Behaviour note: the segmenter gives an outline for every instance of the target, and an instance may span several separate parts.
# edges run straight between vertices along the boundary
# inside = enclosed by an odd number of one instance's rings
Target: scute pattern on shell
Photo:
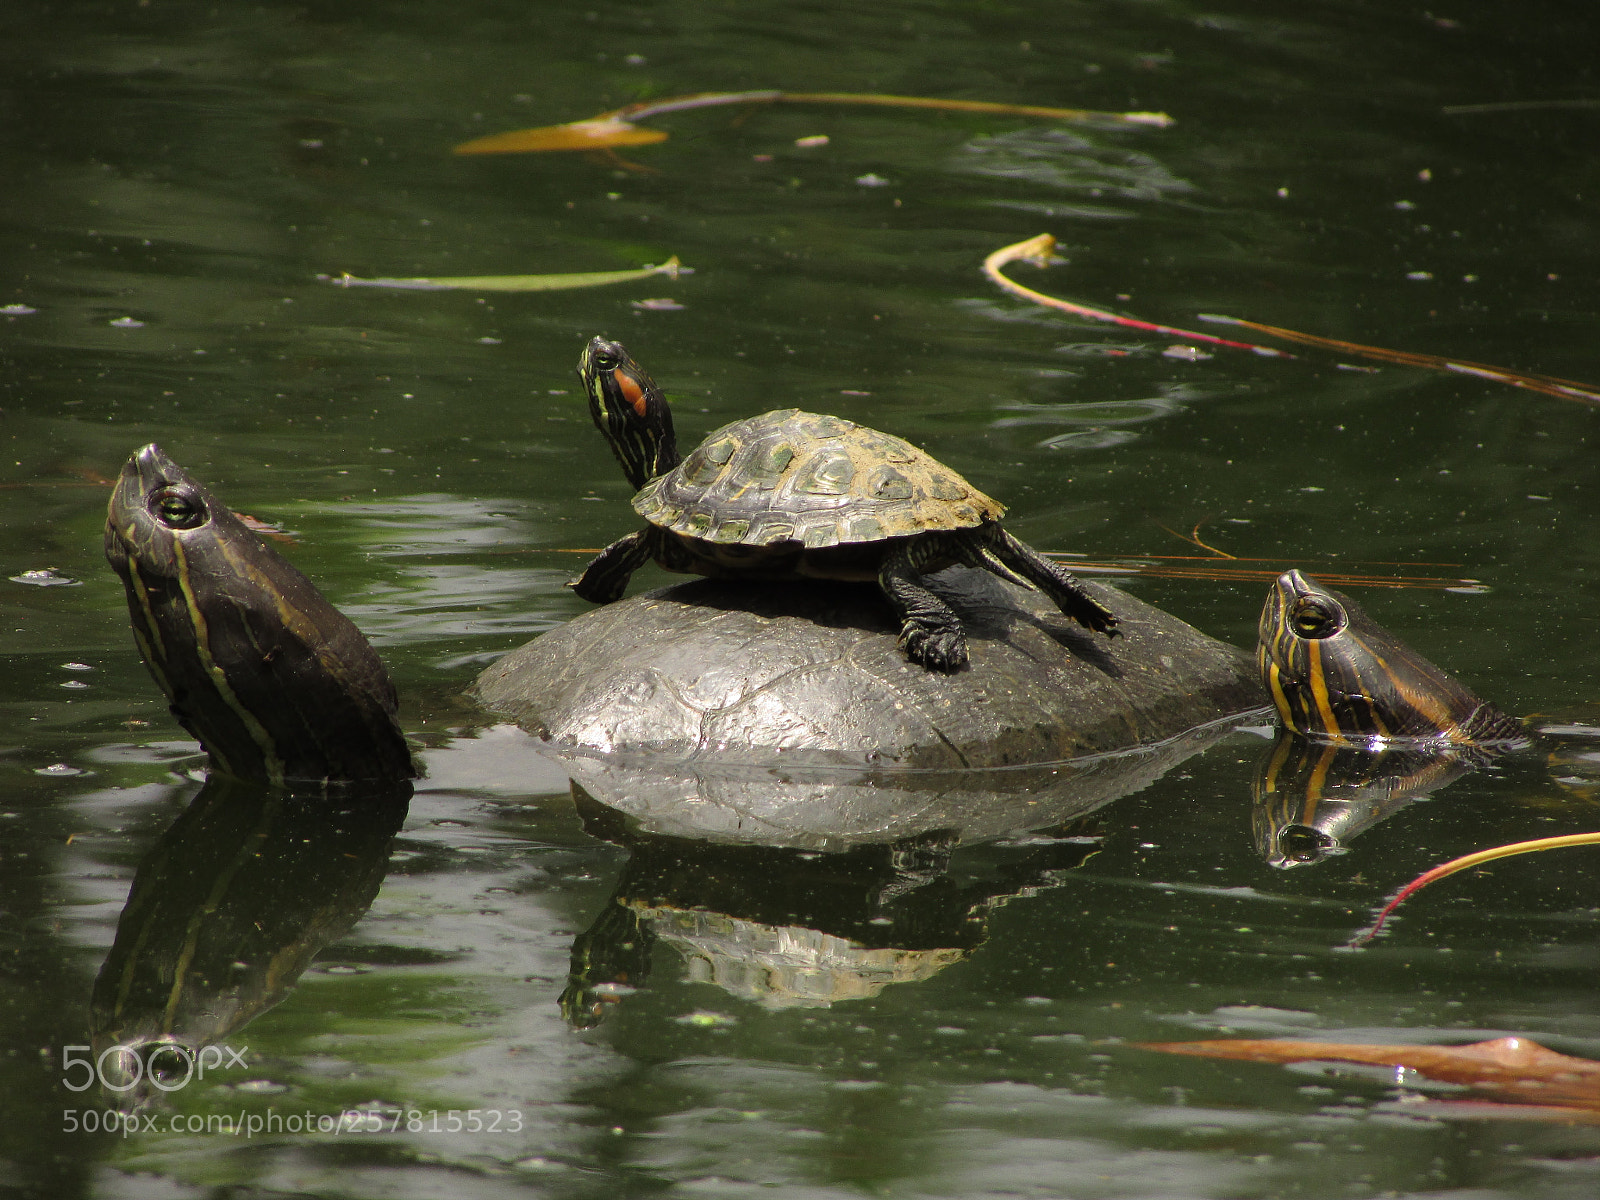
[[[718,543],[762,546],[795,540],[810,548],[965,528],[1002,517],[1005,509],[943,465],[905,441],[837,417],[787,409],[735,422],[716,430],[675,469],[648,484],[634,497],[633,506],[644,519],[677,533]]]

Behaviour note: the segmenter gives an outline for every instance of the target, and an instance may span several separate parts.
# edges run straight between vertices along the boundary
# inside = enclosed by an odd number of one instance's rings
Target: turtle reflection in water
[[[1431,748],[1396,746],[1378,749],[1318,742],[1290,730],[1282,730],[1258,767],[1251,827],[1257,852],[1271,865],[1284,868],[1308,864],[1344,851],[1352,838],[1488,761],[1487,756],[1475,748]]]
[[[202,1056],[288,996],[318,953],[344,936],[368,910],[385,876],[392,841],[406,816],[411,787],[408,780],[334,797],[259,786],[216,774],[140,861],[112,946],[93,987],[90,1036],[101,1075],[120,1103],[135,1108],[187,1084],[197,1068],[231,1061],[218,1049]]]
[[[1086,822],[1067,823],[1051,837],[1035,836],[1027,852],[1005,857],[996,875],[958,881],[948,870],[958,836],[944,831],[830,853],[757,845],[726,845],[648,833],[574,784],[573,795],[586,831],[631,851],[613,894],[591,926],[574,941],[570,979],[561,999],[562,1012],[575,1027],[591,1028],[604,1018],[607,1008],[646,983],[658,942],[680,952],[690,981],[713,983],[733,995],[768,1008],[817,1007],[873,997],[892,984],[920,982],[968,956],[987,936],[988,914],[1015,897],[1060,884],[1062,874],[1080,865],[1100,849]]]
[[[406,815],[415,767],[397,722],[395,690],[381,661],[354,625],[232,512],[152,444],[135,453],[121,473],[108,508],[105,553],[124,583],[136,643],[177,719],[207,750],[214,774],[141,862],[92,997],[91,1034],[101,1075],[120,1103],[134,1107],[185,1084],[201,1062],[200,1054],[285,997],[318,950],[343,935],[366,912],[384,876],[391,840]]]
[[[789,409],[726,424],[686,457],[679,457],[669,406],[657,385],[617,342],[595,337],[585,349],[578,368],[595,424],[610,444],[636,494],[632,506],[650,524],[605,548],[572,586],[579,596],[600,604],[620,600],[634,571],[653,559],[667,570],[724,578],[876,580],[898,617],[901,647],[910,660],[934,671],[956,671],[968,663],[967,639],[958,614],[922,583],[922,576],[959,563],[977,567],[1045,594],[1066,614],[1091,630],[1116,635],[1117,618],[1062,568],[1003,530],[1003,507],[909,443],[839,418]]]
[[[1480,698],[1376,624],[1353,600],[1295,569],[1276,580],[1262,609],[1256,653],[1263,683],[1285,727],[1259,770],[1253,824],[1258,851],[1273,865],[1294,867],[1341,851],[1349,838],[1505,751],[1529,743],[1523,725]]]
[[[1010,899],[1054,886],[1099,847],[1088,831],[1092,814],[1155,780],[1233,731],[1238,720],[1220,720],[1153,745],[1061,762],[990,769],[760,768],[724,758],[667,760],[661,756],[560,753],[585,830],[631,851],[612,897],[574,945],[571,974],[561,1005],[570,1022],[587,1027],[648,978],[659,945],[681,954],[687,976],[768,1008],[824,1005],[873,997],[889,985],[920,982],[972,953],[986,937],[989,912]]]

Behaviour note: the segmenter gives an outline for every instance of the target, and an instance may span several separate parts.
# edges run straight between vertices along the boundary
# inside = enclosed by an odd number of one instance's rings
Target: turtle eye
[[[1298,636],[1308,639],[1324,639],[1341,631],[1344,626],[1343,614],[1335,604],[1314,598],[1304,598],[1296,603],[1290,615],[1290,626]]]
[[[162,524],[172,529],[193,529],[205,522],[207,516],[204,506],[197,499],[174,487],[160,488],[149,500],[149,510]]]
[[[620,360],[617,355],[608,351],[595,351],[591,357],[591,363],[594,369],[601,372],[608,372],[616,369],[620,364]]]
[[[1323,857],[1337,845],[1336,840],[1320,830],[1305,825],[1293,824],[1284,828],[1279,839],[1280,850],[1284,858],[1295,863],[1305,863],[1314,862]]]

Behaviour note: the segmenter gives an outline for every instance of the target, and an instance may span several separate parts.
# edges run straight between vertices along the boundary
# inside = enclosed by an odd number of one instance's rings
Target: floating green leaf
[[[693,270],[682,266],[678,258],[674,255],[664,263],[631,270],[535,275],[509,275],[389,278],[361,278],[346,274],[318,277],[337,286],[376,288],[396,290],[464,290],[506,292],[536,292],[596,287],[633,281],[659,275],[676,278]]]

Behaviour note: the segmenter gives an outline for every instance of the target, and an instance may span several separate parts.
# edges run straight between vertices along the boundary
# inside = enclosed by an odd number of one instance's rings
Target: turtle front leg
[[[879,583],[901,621],[900,646],[910,661],[933,671],[954,672],[966,665],[969,657],[966,637],[958,615],[944,602],[921,583],[923,567],[916,552],[919,540],[913,539],[889,550],[879,570]]]
[[[1106,633],[1109,638],[1119,636],[1118,619],[1110,610],[1090,596],[1072,574],[998,526],[994,526],[985,541],[985,561],[980,564],[997,574],[1013,574],[1020,577],[1050,598],[1062,612],[1093,631]],[[996,570],[996,563],[1005,570]]]
[[[589,563],[581,576],[567,585],[581,598],[597,604],[606,604],[622,599],[632,574],[655,557],[655,538],[651,529],[643,529],[619,539],[608,546]]]

